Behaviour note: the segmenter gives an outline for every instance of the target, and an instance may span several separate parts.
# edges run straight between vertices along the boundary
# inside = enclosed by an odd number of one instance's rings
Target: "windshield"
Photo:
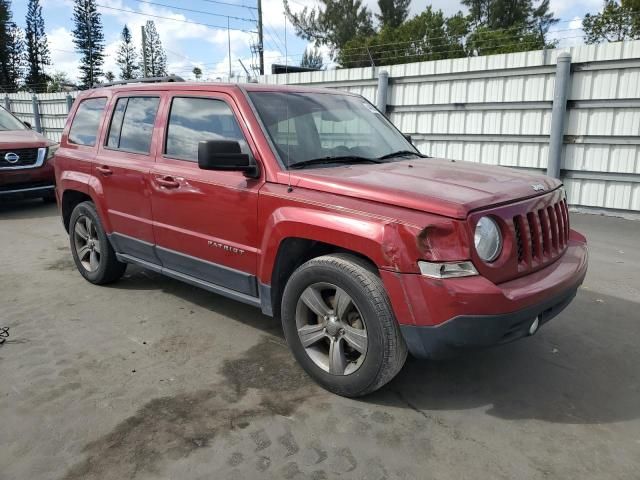
[[[361,97],[332,93],[252,92],[248,93],[283,163],[286,168],[298,168],[302,166],[335,165],[339,159],[342,164],[352,162],[372,160],[393,161],[396,152],[402,155],[420,155],[415,149],[393,125],[369,103]]]
[[[23,130],[27,128],[23,123],[8,112],[2,107],[0,107],[0,131]]]

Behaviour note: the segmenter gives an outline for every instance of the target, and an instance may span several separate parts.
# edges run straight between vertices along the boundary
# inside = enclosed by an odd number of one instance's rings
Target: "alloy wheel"
[[[87,272],[94,272],[99,268],[101,255],[101,245],[96,228],[95,224],[90,217],[83,215],[78,218],[75,224],[74,231],[74,243],[78,259]]]
[[[354,373],[362,364],[366,355],[368,343],[366,326],[364,318],[352,299],[344,290],[333,284],[323,282],[310,285],[302,292],[296,307],[296,326],[299,338],[307,354],[318,367],[331,374],[338,375],[348,375]]]

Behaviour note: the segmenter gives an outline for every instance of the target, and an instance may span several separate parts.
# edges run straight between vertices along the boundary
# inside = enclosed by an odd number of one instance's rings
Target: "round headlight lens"
[[[476,250],[480,258],[487,262],[492,262],[499,256],[502,246],[502,237],[497,223],[489,217],[482,217],[478,222],[475,229],[474,240]]]

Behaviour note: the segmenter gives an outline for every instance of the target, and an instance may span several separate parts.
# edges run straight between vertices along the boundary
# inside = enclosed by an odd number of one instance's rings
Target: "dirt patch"
[[[61,258],[56,261],[51,263],[47,265],[46,270],[53,271],[71,271],[76,269],[76,266],[71,255],[66,256]]]
[[[89,479],[118,479],[135,477],[137,472],[158,473],[157,464],[164,459],[176,459],[187,456],[196,450],[207,447],[215,437],[229,430],[248,427],[254,419],[278,414],[290,415],[307,399],[316,393],[317,388],[294,362],[285,345],[269,337],[263,337],[262,341],[244,353],[243,357],[225,362],[222,372],[227,380],[196,392],[158,398],[151,400],[130,417],[121,422],[109,433],[85,447],[86,459],[67,471],[64,480]],[[243,398],[251,388],[257,390],[259,403],[239,407]]]

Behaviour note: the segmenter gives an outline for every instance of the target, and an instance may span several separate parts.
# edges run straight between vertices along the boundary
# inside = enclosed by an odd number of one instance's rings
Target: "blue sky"
[[[115,58],[121,30],[125,23],[131,28],[136,45],[140,44],[140,27],[149,19],[154,20],[167,54],[170,72],[189,78],[193,77],[191,71],[195,65],[203,70],[205,79],[216,79],[227,75],[229,70],[227,23],[226,15],[239,18],[230,19],[231,30],[231,66],[234,74],[242,74],[243,70],[238,60],[242,60],[247,68],[253,63],[250,45],[257,40],[255,19],[258,11],[246,7],[256,7],[255,0],[221,0],[235,5],[223,5],[204,0],[97,0],[102,18],[106,45],[104,70],[118,74]],[[73,0],[41,0],[46,30],[53,60],[52,71],[65,71],[74,80],[77,75],[77,58],[71,38]],[[284,63],[285,41],[285,20],[283,12],[282,0],[263,0],[265,49],[265,62],[269,72],[271,63]],[[587,12],[594,12],[600,9],[601,0],[551,0],[552,10],[564,21],[556,27],[559,37],[569,37],[562,41],[563,45],[580,41],[574,37],[581,32],[572,29],[579,27],[581,17]],[[287,29],[286,39],[289,63],[298,63],[308,43],[296,37],[290,23]],[[443,0],[413,0],[411,7],[412,14],[419,13],[429,4],[450,14],[462,8],[458,2]],[[14,21],[24,28],[27,0],[13,0]],[[313,6],[317,0],[289,0],[293,10],[302,9],[305,5]],[[373,11],[377,11],[377,0],[363,0]],[[196,10],[200,12],[186,11],[180,9]]]

